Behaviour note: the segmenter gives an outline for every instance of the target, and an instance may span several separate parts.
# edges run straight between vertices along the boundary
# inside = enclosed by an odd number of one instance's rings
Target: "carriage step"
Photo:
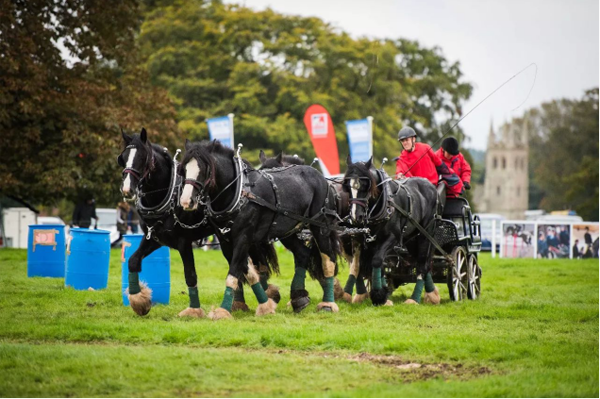
[[[397,254],[401,255],[404,254],[408,254],[408,250],[405,247],[401,246],[394,246],[394,250]]]

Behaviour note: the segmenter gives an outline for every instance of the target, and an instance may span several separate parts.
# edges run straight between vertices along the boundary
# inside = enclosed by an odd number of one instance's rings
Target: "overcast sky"
[[[366,36],[373,38],[404,38],[417,40],[425,47],[440,46],[449,61],[459,61],[466,80],[474,85],[472,98],[463,109],[467,112],[503,82],[531,63],[536,63],[538,67],[535,85],[527,101],[519,108],[515,110],[526,98],[534,79],[534,68],[529,69],[498,92],[460,123],[470,140],[466,147],[485,149],[491,119],[497,132],[499,125],[513,117],[521,116],[525,110],[555,98],[580,98],[586,89],[598,86],[599,72],[599,11],[598,0],[429,0],[303,0],[299,1],[275,0],[227,0],[226,2],[243,4],[256,10],[262,10],[268,7],[280,13],[307,16],[316,16],[349,33],[354,37]]]

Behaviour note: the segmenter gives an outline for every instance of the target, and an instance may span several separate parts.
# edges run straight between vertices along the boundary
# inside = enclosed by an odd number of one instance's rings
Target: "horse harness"
[[[416,221],[412,215],[412,198],[410,193],[402,181],[392,180],[383,170],[375,169],[381,181],[377,186],[382,186],[382,192],[375,204],[369,212],[366,223],[370,225],[376,225],[381,223],[390,219],[394,211],[398,211],[402,215],[401,222],[402,238],[409,222],[415,226],[424,237],[426,237],[443,256],[448,256],[435,239],[421,224]],[[394,201],[394,197],[396,197],[400,189],[403,189],[406,195],[406,203],[399,205]],[[380,207],[378,212],[373,215],[373,213],[377,208],[377,203],[388,204]],[[359,199],[355,203],[362,205],[368,212],[368,207],[360,201],[365,199]],[[366,241],[370,242],[375,240],[376,236],[367,236]],[[392,184],[397,187],[392,194],[391,189]],[[435,222],[436,218],[434,218],[431,223]],[[400,246],[403,246],[401,241]],[[400,205],[406,205],[405,207]]]

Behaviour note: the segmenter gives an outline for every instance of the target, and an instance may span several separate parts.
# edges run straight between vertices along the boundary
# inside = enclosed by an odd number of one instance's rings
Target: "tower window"
[[[521,186],[518,186],[517,189],[517,196],[520,196],[520,190],[521,192],[520,187]]]
[[[496,169],[497,167],[497,159],[495,156],[493,159],[493,169]]]
[[[506,159],[504,156],[502,159],[502,169],[506,169]]]
[[[497,186],[497,195],[500,195],[501,191],[501,187],[499,186]]]

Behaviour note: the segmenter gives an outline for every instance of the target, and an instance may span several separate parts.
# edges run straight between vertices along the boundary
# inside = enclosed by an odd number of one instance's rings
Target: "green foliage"
[[[147,317],[139,317],[122,304],[120,250],[112,250],[107,290],[79,291],[64,288],[64,279],[26,278],[26,250],[0,249],[0,369],[6,371],[0,381],[1,396],[119,397],[258,396],[412,397],[417,396],[471,397],[572,396],[593,397],[598,395],[598,260],[546,260],[492,259],[486,253],[479,257],[483,269],[482,296],[478,301],[449,302],[446,285],[438,284],[442,305],[407,306],[400,303],[410,296],[413,285],[400,288],[392,296],[395,306],[374,308],[368,302],[357,306],[339,302],[340,314],[316,313],[316,305],[322,292],[319,284],[309,279],[306,284],[313,300],[301,315],[286,307],[294,263],[290,252],[279,250],[282,274],[272,281],[281,287],[282,299],[275,315],[256,317],[253,312],[234,312],[234,320],[213,321],[177,318],[177,313],[189,306],[180,257],[171,250],[171,305],[154,307]],[[226,263],[219,251],[195,251],[201,304],[206,311],[220,303],[225,285]],[[395,365],[412,362],[428,365],[448,365],[446,374],[441,367],[404,370]],[[246,292],[249,306],[254,310],[258,304],[248,288]],[[349,268],[342,267],[340,273],[343,284]]]
[[[100,203],[112,204],[118,197],[119,171],[115,159],[121,148],[119,127],[138,130],[143,125],[148,129],[152,138],[161,137],[161,142],[167,145],[179,142],[174,121],[174,112],[164,91],[150,86],[147,73],[140,65],[134,40],[141,16],[135,0],[93,2],[82,0],[55,1],[47,0],[16,1],[0,0],[0,116],[0,146],[3,158],[0,164],[0,191],[24,198],[34,203],[55,204],[62,198],[74,199],[81,190],[92,191]],[[70,60],[66,61],[60,53],[59,42],[69,52]]]
[[[587,91],[581,100],[562,99],[543,104],[538,108],[528,111],[527,116],[531,125],[529,131],[534,133],[530,139],[530,169],[534,185],[532,194],[539,198],[539,207],[548,210],[574,209],[585,220],[598,221],[599,217],[598,205],[599,199],[599,163],[598,159],[599,145],[598,137],[599,127],[598,88]]]
[[[348,151],[344,121],[372,115],[375,119],[374,138],[374,153],[377,160],[385,156],[391,159],[401,151],[395,135],[404,123],[415,124],[423,141],[432,142],[440,136],[443,128],[461,115],[461,104],[471,95],[472,87],[463,81],[458,63],[447,62],[439,48],[425,49],[416,42],[402,39],[371,40],[363,38],[356,40],[316,18],[280,15],[270,10],[259,12],[237,5],[226,5],[216,1],[146,1],[146,17],[141,29],[139,41],[153,83],[167,89],[177,108],[178,127],[194,140],[208,139],[205,118],[234,113],[236,141],[245,143],[245,156],[256,162],[260,149],[265,149],[268,155],[282,151],[312,160],[314,153],[302,120],[306,108],[313,103],[320,103],[331,112],[342,161]]]

